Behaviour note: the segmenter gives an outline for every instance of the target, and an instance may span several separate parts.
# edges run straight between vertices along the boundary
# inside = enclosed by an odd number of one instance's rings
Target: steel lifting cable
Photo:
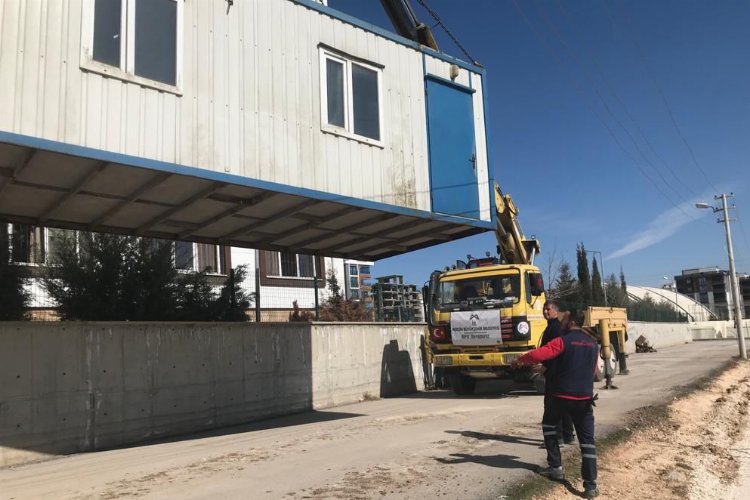
[[[431,8],[427,4],[425,0],[417,0],[418,3],[434,18],[436,22],[445,32],[455,44],[466,56],[473,64],[477,65],[481,65],[478,61],[474,59],[468,51],[442,21],[436,12]]]

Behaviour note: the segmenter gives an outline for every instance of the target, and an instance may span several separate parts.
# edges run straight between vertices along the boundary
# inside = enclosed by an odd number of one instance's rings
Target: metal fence
[[[203,290],[196,290],[197,274],[191,271],[179,271],[178,278],[180,284],[175,286],[181,302],[179,307],[201,307],[211,310],[218,310],[222,301],[230,303],[242,303],[246,318],[239,318],[257,322],[277,322],[319,320],[321,316],[321,308],[325,309],[331,296],[324,279],[319,277],[313,277],[304,287],[261,285],[260,269],[248,269],[246,275],[239,281],[231,282],[236,270],[230,269],[225,274],[217,273],[203,273]],[[60,319],[59,305],[50,293],[45,282],[48,270],[44,266],[16,264],[22,268],[26,276],[24,286],[27,293],[28,319],[36,321],[54,321]],[[169,311],[163,311],[163,320],[173,320],[175,315]],[[185,320],[196,320],[198,317],[186,317]]]

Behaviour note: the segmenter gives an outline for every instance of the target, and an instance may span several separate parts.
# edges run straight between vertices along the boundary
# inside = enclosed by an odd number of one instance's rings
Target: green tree
[[[130,319],[124,310],[122,297],[129,294],[123,286],[124,277],[132,262],[133,252],[131,238],[105,234],[64,232],[57,235],[50,261],[53,266],[48,269],[48,274],[44,281],[44,285],[49,295],[58,303],[58,312],[62,320],[107,320],[111,321]]]
[[[572,310],[580,307],[580,301],[579,288],[576,280],[572,274],[570,265],[567,261],[562,261],[559,270],[557,279],[550,291],[550,298],[558,303],[560,310]]]
[[[254,299],[253,295],[246,292],[242,285],[247,275],[247,270],[246,266],[242,265],[231,270],[220,291],[217,302],[216,315],[216,319],[220,321],[248,321],[247,311]]]
[[[622,293],[627,301],[628,296],[627,293],[627,286],[624,273],[622,268],[621,266],[620,273],[620,286]]]
[[[200,272],[180,274],[177,280],[177,304],[176,319],[183,321],[214,321],[216,317],[215,307],[216,297],[205,270]]]
[[[55,234],[54,251],[50,258],[51,265],[42,285],[58,305],[58,312],[62,320],[118,321],[131,320],[166,320],[175,318],[177,309],[176,286],[176,274],[171,258],[171,245],[167,243],[120,235],[64,231]]]
[[[64,232],[56,236],[52,264],[44,281],[44,286],[49,294],[57,303],[60,317],[65,320],[112,321],[167,321],[172,320],[195,321],[244,321],[251,299],[241,286],[247,273],[244,267],[233,269],[220,291],[216,292],[210,282],[206,272],[178,274],[174,266],[172,255],[172,242],[109,234]]]
[[[605,287],[607,295],[608,305],[614,307],[627,307],[628,301],[627,296],[619,285],[616,277],[614,274],[610,274],[605,283]]]
[[[605,306],[605,294],[604,289],[602,285],[602,280],[599,269],[598,264],[596,259],[594,257],[592,264],[592,275],[591,279],[592,285],[592,301],[591,305],[598,306]]]
[[[127,316],[149,321],[175,319],[177,314],[177,278],[178,274],[173,264],[172,243],[166,240],[154,240],[144,239],[132,245],[132,266],[123,282],[123,304],[132,304],[130,310],[126,309]]]
[[[583,242],[581,242],[577,247],[576,253],[577,255],[577,270],[578,284],[580,292],[580,308],[585,308],[592,305],[592,293],[591,280],[588,263],[588,257]]]
[[[29,295],[24,286],[26,280],[24,270],[10,262],[10,244],[8,230],[8,225],[4,223],[0,223],[0,321],[7,321],[27,319],[27,304],[29,299]]]
[[[362,302],[345,298],[341,293],[341,288],[334,270],[329,270],[327,274],[326,281],[329,289],[331,293],[325,302],[321,305],[320,312],[320,319],[323,321],[372,321],[373,314],[371,310],[366,308]]]
[[[672,305],[663,301],[657,302],[648,294],[641,300],[637,300],[630,301],[628,308],[628,319],[632,321],[661,322],[685,322],[689,320],[685,314],[678,313]]]

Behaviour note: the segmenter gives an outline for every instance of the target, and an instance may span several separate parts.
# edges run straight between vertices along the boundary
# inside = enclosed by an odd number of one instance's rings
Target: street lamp
[[[728,197],[734,197],[733,193],[726,194],[715,195],[713,199],[722,201],[722,208],[715,207],[705,203],[696,203],[695,206],[700,209],[712,209],[714,213],[723,211],[723,221],[720,217],[717,222],[724,223],[725,229],[729,263],[731,287],[735,312],[735,322],[741,359],[747,359],[747,353],[745,348],[744,335],[742,328],[742,313],[740,303],[737,278],[735,268],[729,216],[727,202]]]

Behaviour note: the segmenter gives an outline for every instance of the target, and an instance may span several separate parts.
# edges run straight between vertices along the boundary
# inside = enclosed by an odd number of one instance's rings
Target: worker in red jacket
[[[584,321],[583,311],[572,311],[563,321],[563,328],[568,333],[552,340],[540,348],[530,351],[516,360],[513,365],[534,364],[556,359],[555,372],[547,382],[552,384],[548,392],[550,398],[544,409],[542,427],[547,456],[548,467],[538,471],[544,476],[557,480],[564,480],[559,444],[556,435],[556,426],[562,414],[567,413],[571,416],[579,441],[582,459],[581,473],[583,480],[585,498],[593,498],[599,495],[596,481],[597,473],[593,410],[594,402],[593,386],[598,354],[598,346],[596,340],[581,329]]]

